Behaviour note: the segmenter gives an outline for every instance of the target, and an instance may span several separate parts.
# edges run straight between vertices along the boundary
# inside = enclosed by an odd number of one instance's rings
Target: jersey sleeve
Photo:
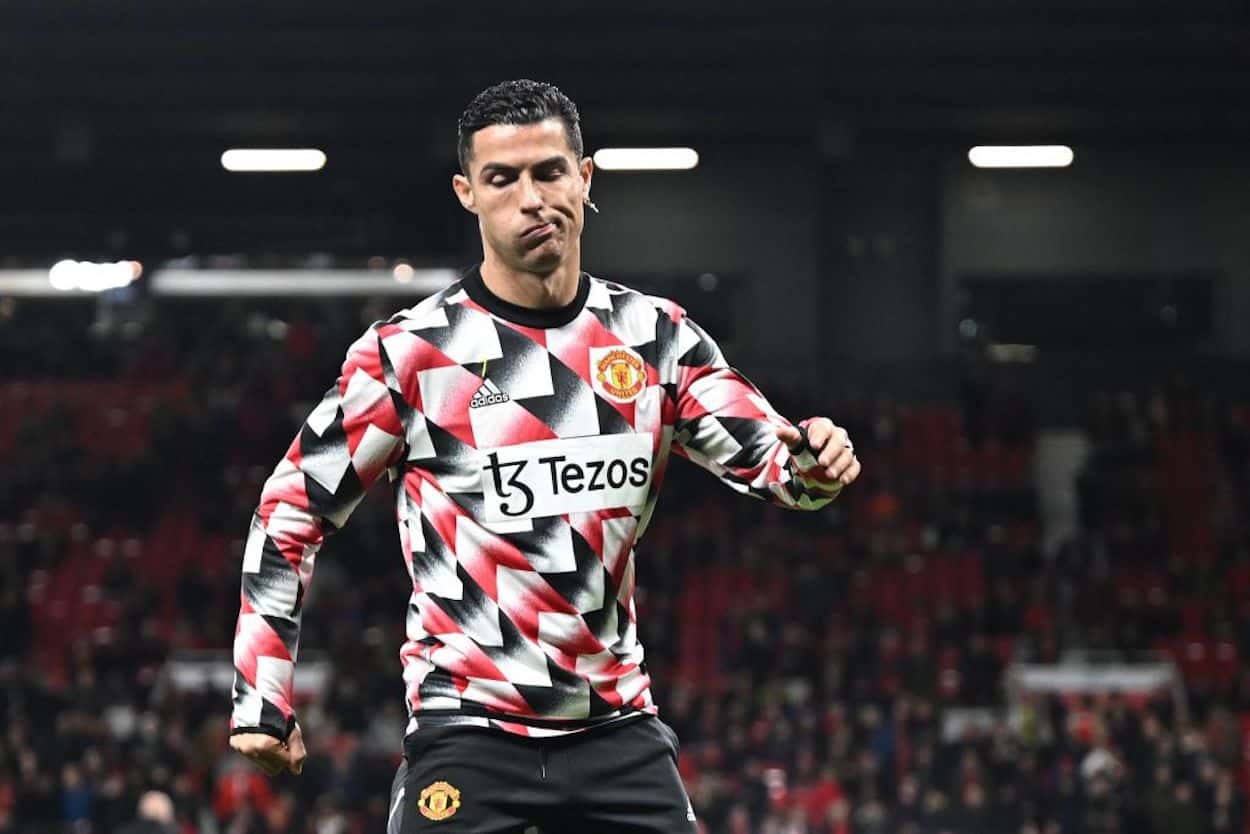
[[[814,456],[806,449],[795,455],[775,434],[775,428],[792,424],[779,415],[757,388],[739,372],[727,364],[715,340],[682,313],[677,324],[678,359],[673,451],[713,473],[732,489],[789,509],[816,510],[832,502],[842,487],[837,481],[829,481]]]
[[[307,418],[285,455],[265,483],[247,536],[242,565],[241,604],[233,646],[235,672],[231,733],[260,732],[285,739],[294,725],[292,689],[303,601],[313,574],[314,559],[326,535],[340,529],[378,477],[402,458],[405,442],[403,400],[376,327],[352,344],[337,380]]]

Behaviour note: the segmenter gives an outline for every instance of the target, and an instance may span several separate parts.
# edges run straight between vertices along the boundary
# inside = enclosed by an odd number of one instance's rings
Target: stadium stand
[[[903,403],[882,395],[823,404],[762,385],[786,414],[832,413],[849,428],[866,467],[866,477],[827,514],[793,515],[731,494],[691,466],[674,467],[657,519],[638,549],[640,623],[663,714],[681,737],[680,769],[708,834],[1019,834],[1248,832],[1245,797],[1250,785],[1250,410],[1180,386],[1099,393],[1083,420],[1093,451],[1080,481],[1082,529],[1051,554],[1041,550],[1033,467],[1036,434],[1026,406],[1006,396],[979,402],[975,416],[953,403]],[[237,608],[242,539],[261,485],[305,410],[331,380],[339,352],[378,310],[274,329],[262,312],[231,308],[209,315],[190,308],[172,312],[133,340],[82,335],[76,346],[46,327],[22,336],[21,373],[0,385],[0,799],[0,832],[110,832],[132,819],[140,795],[157,788],[173,797],[179,834],[341,834],[382,831],[404,720],[397,654],[408,592],[384,489],[374,492],[320,559],[305,622],[304,654],[328,661],[334,674],[300,712],[311,754],[303,776],[269,779],[227,750],[228,693],[210,683],[191,688],[171,680],[171,662],[213,651],[224,666]],[[1075,650],[1170,656],[1184,675],[1185,697],[1027,697],[1009,711],[1005,670],[1017,662],[1054,663]],[[971,710],[991,720],[954,726],[951,717]]]

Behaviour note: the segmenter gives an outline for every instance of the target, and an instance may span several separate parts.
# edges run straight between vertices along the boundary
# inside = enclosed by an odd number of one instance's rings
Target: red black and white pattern
[[[343,525],[368,489],[385,471],[393,482],[402,550],[413,584],[401,657],[411,724],[472,723],[530,735],[570,732],[640,712],[656,712],[636,628],[633,547],[653,512],[671,451],[711,471],[734,490],[796,509],[819,509],[838,493],[808,452],[793,456],[773,431],[785,423],[755,387],[726,363],[716,343],[675,305],[583,274],[577,299],[565,309],[538,311],[515,307],[490,294],[476,269],[450,288],[375,325],[351,346],[338,381],[311,414],[264,487],[244,552],[241,610],[236,631],[233,729],[286,736],[293,721],[291,692],[304,594],[323,538]]]

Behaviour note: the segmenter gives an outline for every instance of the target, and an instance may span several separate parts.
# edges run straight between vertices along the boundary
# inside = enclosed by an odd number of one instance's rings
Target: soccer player
[[[677,739],[659,717],[636,628],[633,546],[653,513],[670,452],[692,460],[738,492],[801,511],[822,508],[861,472],[847,433],[823,416],[792,425],[725,359],[712,339],[673,301],[645,295],[581,271],[580,240],[594,167],[584,150],[576,105],[551,85],[520,79],[486,89],[471,102],[459,121],[459,172],[451,183],[462,206],[479,219],[484,261],[449,288],[372,326],[350,347],[338,380],[311,414],[264,487],[243,555],[241,608],[234,645],[235,679],[231,745],[271,774],[301,771],[306,752],[290,697],[304,594],[322,538],[341,527],[371,484],[386,472],[393,484],[402,551],[413,585],[401,658],[409,718],[402,762],[392,790],[389,831],[519,832],[534,824],[544,832],[692,832],[696,819],[676,770]]]

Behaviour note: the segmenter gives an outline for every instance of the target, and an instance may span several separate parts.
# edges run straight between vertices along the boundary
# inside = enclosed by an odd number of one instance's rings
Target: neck
[[[538,273],[515,269],[502,262],[489,248],[485,248],[484,259],[481,269],[482,278],[488,289],[499,298],[519,306],[538,309],[563,307],[573,302],[579,292],[580,260],[578,251],[573,253],[550,273]]]

